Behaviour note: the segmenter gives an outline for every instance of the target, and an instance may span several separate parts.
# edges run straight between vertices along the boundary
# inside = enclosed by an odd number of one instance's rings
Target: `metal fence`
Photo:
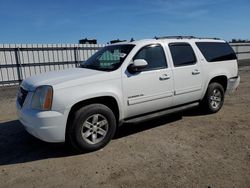
[[[101,44],[93,45],[89,44],[45,44],[41,45],[37,44],[4,44],[0,45],[0,86],[9,85],[19,84],[22,80],[30,76],[50,71],[71,68],[78,66],[80,62],[84,61],[90,57],[94,53],[105,45]],[[236,53],[239,60],[250,59],[250,43],[232,43],[230,44]]]
[[[241,60],[250,59],[250,43],[230,43],[231,46],[234,50],[237,56],[238,60]]]
[[[71,68],[78,66],[80,62],[84,61],[87,59],[98,50],[104,46],[100,44],[96,45],[91,45],[71,44],[65,45],[61,44],[41,45],[27,45],[29,44],[21,45],[13,45],[0,45],[0,86],[18,84],[24,79],[30,76],[50,71]]]

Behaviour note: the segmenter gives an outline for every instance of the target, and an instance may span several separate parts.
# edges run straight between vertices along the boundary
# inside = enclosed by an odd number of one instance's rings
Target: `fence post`
[[[238,45],[236,45],[236,51],[237,59],[239,59],[239,54]]]
[[[22,72],[21,67],[20,56],[20,52],[19,48],[15,48],[15,57],[17,70],[18,80],[19,84],[21,84],[22,80]]]
[[[78,48],[76,47],[74,47],[74,54],[75,66],[78,67]]]

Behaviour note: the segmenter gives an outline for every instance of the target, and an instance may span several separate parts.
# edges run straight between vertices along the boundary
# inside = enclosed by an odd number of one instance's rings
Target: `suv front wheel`
[[[94,151],[102,148],[111,140],[115,133],[116,129],[116,119],[111,109],[106,106],[102,104],[92,104],[83,107],[76,112],[73,122],[70,126],[67,135],[68,140],[72,146],[74,146],[77,150],[81,152],[86,151]]]
[[[202,105],[207,112],[210,113],[215,113],[219,111],[223,105],[224,101],[224,91],[225,93],[223,86],[221,84],[214,82],[209,84],[206,94],[202,101]]]

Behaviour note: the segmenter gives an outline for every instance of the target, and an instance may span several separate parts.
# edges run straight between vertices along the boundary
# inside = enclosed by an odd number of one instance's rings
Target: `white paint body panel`
[[[122,81],[123,79],[123,99],[126,104],[127,102],[126,116],[127,118],[133,116],[158,110],[173,106],[173,80],[172,71],[169,69],[162,69],[155,71],[146,71],[135,75],[131,75],[128,73],[123,74]],[[170,78],[166,80],[160,80],[160,78],[165,75],[169,76]]]

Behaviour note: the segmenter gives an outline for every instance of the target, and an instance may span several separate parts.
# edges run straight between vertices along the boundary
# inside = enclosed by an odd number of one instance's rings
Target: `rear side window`
[[[235,53],[228,43],[214,42],[196,42],[196,44],[199,49],[202,53],[205,58],[208,62],[212,62],[229,60],[233,60],[237,59]]]
[[[144,70],[153,70],[158,69],[167,68],[167,64],[165,54],[162,47],[161,46],[157,44],[158,45],[153,44],[155,45],[150,45],[143,48],[137,53],[133,59],[135,60],[138,59],[143,59],[147,61],[148,65]]]
[[[196,58],[193,50],[189,43],[170,43],[169,46],[173,61],[175,67],[191,65],[196,63]]]

